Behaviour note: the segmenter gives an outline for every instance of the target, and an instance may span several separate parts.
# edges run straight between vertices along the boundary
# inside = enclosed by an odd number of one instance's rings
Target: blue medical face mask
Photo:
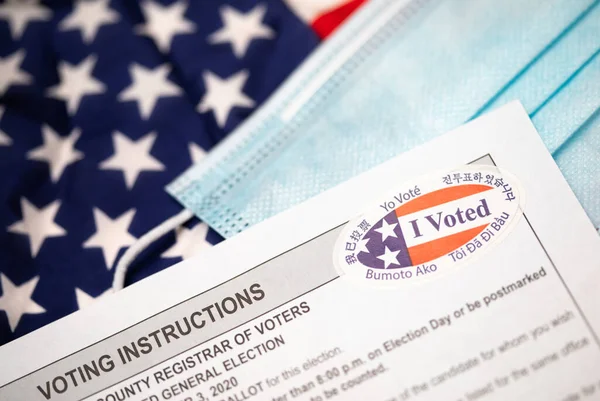
[[[269,101],[200,164],[194,166],[169,186],[168,190],[189,209],[224,236],[228,237],[364,171],[394,156],[514,99],[520,99],[565,176],[596,226],[600,225],[600,67],[600,1],[584,0],[446,0],[371,0],[349,22],[311,56]]]

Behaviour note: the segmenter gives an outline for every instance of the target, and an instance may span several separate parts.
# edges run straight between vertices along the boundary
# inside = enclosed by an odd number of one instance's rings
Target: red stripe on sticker
[[[408,252],[413,266],[419,265],[438,258],[454,250],[459,248],[481,233],[489,224],[485,224],[480,226],[441,238],[425,243],[408,248]]]

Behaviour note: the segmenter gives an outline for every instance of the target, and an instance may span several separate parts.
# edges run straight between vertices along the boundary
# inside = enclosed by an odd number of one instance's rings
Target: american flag
[[[152,228],[181,211],[181,206],[165,192],[163,187],[188,168],[251,114],[323,39],[364,0],[193,0],[102,0],[62,1],[8,0],[0,5],[0,220],[0,345],[49,323],[110,294],[114,268],[125,249]],[[196,220],[183,225],[154,244],[136,260],[127,277],[127,283],[134,283],[222,240],[203,223]]]

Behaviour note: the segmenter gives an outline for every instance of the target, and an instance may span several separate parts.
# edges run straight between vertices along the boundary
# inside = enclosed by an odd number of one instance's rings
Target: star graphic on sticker
[[[62,236],[67,234],[63,228],[54,222],[55,217],[60,207],[61,203],[58,199],[54,201],[42,208],[39,209],[22,196],[21,201],[22,219],[8,227],[8,232],[29,235],[30,247],[32,257],[36,256],[44,242],[48,238]]]
[[[99,300],[111,295],[113,290],[109,289],[95,297],[92,296],[82,290],[78,288],[75,288],[75,292],[78,309],[83,309]]]
[[[32,150],[27,153],[27,158],[31,160],[35,160],[49,163],[51,181],[55,183],[58,182],[64,171],[67,166],[83,158],[84,154],[73,147],[81,135],[81,131],[77,128],[73,130],[69,136],[62,138],[49,126],[43,125],[42,130],[44,144]]]
[[[30,0],[9,0],[0,6],[0,18],[5,19],[8,23],[14,40],[20,39],[28,24],[33,21],[46,21],[51,19],[52,14],[50,10],[45,7],[39,5],[38,1]]]
[[[367,245],[370,240],[370,238],[363,238],[358,242],[356,247],[355,250],[356,255],[357,255],[361,252],[369,253],[370,252],[367,248]]]
[[[5,133],[0,129],[0,146],[8,146],[12,144],[12,139]],[[0,106],[0,121],[1,121],[5,110],[3,106]]]
[[[11,55],[4,58],[0,58],[0,95],[3,95],[10,86],[22,84],[24,85],[32,83],[32,77],[28,73],[23,71],[19,68],[25,56],[25,52],[22,48]]]
[[[61,99],[67,102],[67,109],[70,114],[74,115],[78,109],[82,98],[85,96],[104,93],[106,89],[105,85],[101,82],[92,77],[92,71],[97,60],[95,56],[91,55],[75,66],[65,62],[61,62],[59,66],[60,83],[48,90],[50,96]]]
[[[382,222],[382,227],[374,230],[382,235],[382,241],[384,241],[389,237],[397,238],[397,236],[394,231],[398,223],[389,224],[385,219]]]
[[[109,7],[109,0],[80,0],[75,3],[75,9],[59,23],[59,27],[61,31],[77,30],[81,30],[81,34],[84,42],[88,44],[92,43],[95,38],[100,27],[109,24],[113,24],[119,21],[120,17],[118,13]]]
[[[189,152],[192,163],[194,164],[198,163],[203,160],[206,155],[206,153],[203,148],[202,148],[194,142],[190,142],[188,145]]]
[[[162,171],[166,168],[159,160],[150,155],[150,151],[156,139],[156,133],[152,132],[134,142],[125,135],[116,131],[113,135],[113,141],[115,150],[114,155],[100,163],[100,169],[107,170],[121,170],[124,175],[126,185],[130,190],[134,186],[139,174],[143,171]]]
[[[176,231],[176,243],[160,255],[164,258],[169,258],[180,257],[184,260],[188,259],[198,253],[200,251],[212,247],[212,246],[206,239],[206,235],[208,231],[208,227],[206,223],[199,223],[191,229],[181,226]]]
[[[247,13],[242,13],[228,5],[224,5],[220,8],[220,12],[223,23],[223,27],[211,34],[208,38],[208,42],[212,44],[230,43],[232,47],[234,55],[238,58],[242,58],[245,54],[251,42],[255,39],[272,39],[275,35],[274,31],[269,27],[263,24],[262,21],[266,12],[266,6],[260,3]]]
[[[210,71],[204,71],[203,78],[206,92],[196,109],[201,113],[212,110],[215,116],[217,123],[220,127],[224,126],[233,107],[237,106],[250,108],[254,106],[255,102],[241,91],[249,75],[246,70],[242,70],[226,79],[221,78]]]
[[[95,233],[83,243],[83,248],[101,248],[108,271],[112,268],[114,263],[121,248],[131,245],[136,241],[136,237],[130,234],[128,230],[136,212],[136,209],[131,209],[115,219],[108,217],[104,212],[97,208],[94,208],[93,211],[96,228]]]
[[[15,331],[21,319],[24,314],[40,314],[47,311],[31,299],[33,293],[39,280],[39,275],[18,286],[8,279],[9,278],[0,272],[0,287],[2,291],[0,298],[0,311],[4,311],[7,315],[9,326],[12,332]]]
[[[134,63],[130,68],[130,72],[133,80],[132,84],[119,93],[118,98],[119,101],[137,101],[142,118],[147,120],[150,116],[155,107],[157,100],[162,97],[174,96],[178,96],[182,94],[182,90],[175,84],[167,79],[169,68],[166,63],[153,69],[149,69]]]
[[[386,246],[384,249],[384,254],[376,257],[384,262],[384,268],[387,269],[393,264],[399,265],[397,258],[401,251],[392,251]]]
[[[178,1],[167,6],[164,6],[154,1],[147,0],[142,3],[142,11],[147,22],[136,29],[138,33],[152,38],[162,53],[169,53],[174,36],[181,34],[187,34],[196,32],[196,25],[183,17],[187,7],[187,3],[182,1]]]

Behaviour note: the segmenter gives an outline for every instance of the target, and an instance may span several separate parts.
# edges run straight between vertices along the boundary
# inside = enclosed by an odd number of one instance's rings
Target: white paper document
[[[47,401],[244,401],[339,400],[424,401],[527,400],[554,401],[600,400],[600,238],[553,161],[520,104],[515,102],[388,162],[184,262],[109,297],[100,302],[0,348],[0,400]]]

